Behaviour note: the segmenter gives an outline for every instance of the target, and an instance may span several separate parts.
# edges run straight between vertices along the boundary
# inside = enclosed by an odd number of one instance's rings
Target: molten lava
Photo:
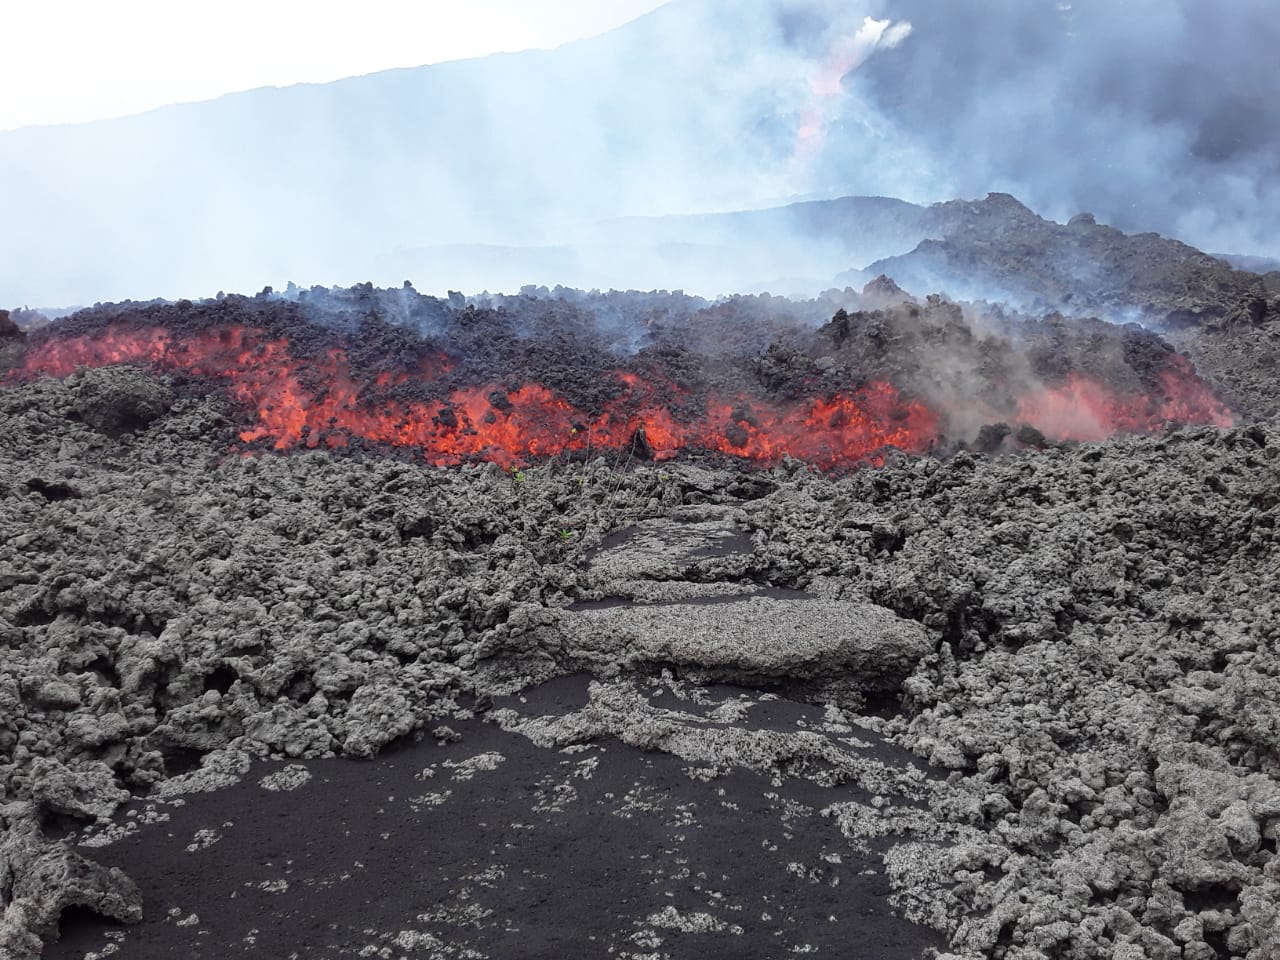
[[[698,439],[703,447],[764,462],[773,462],[786,455],[829,469],[868,459],[875,451],[890,446],[916,453],[927,451],[939,434],[936,416],[920,403],[905,403],[894,386],[877,381],[851,395],[841,394],[813,400],[809,405],[781,410],[751,403],[737,409],[722,401],[709,404],[706,433]]]
[[[939,432],[936,418],[922,403],[905,401],[887,382],[791,405],[738,397],[708,397],[703,415],[679,418],[656,398],[653,384],[631,371],[616,371],[620,395],[593,417],[542,384],[528,383],[506,393],[493,384],[452,389],[434,403],[387,400],[385,390],[412,380],[430,384],[448,370],[445,363],[427,363],[420,370],[380,374],[368,385],[357,381],[346,353],[336,348],[303,363],[292,355],[287,340],[240,327],[204,332],[180,341],[160,327],[106,328],[96,335],[49,340],[26,360],[22,374],[64,376],[81,367],[133,362],[225,381],[229,395],[253,413],[254,422],[239,433],[245,443],[265,442],[277,449],[344,447],[353,441],[420,450],[429,462],[442,466],[480,458],[508,467],[540,458],[608,450],[666,460],[689,448],[720,452],[767,465],[788,455],[828,469],[863,463],[888,445],[919,454],[929,449]]]
[[[671,382],[660,371],[615,370],[613,399],[586,410],[547,385],[530,381],[508,391],[495,384],[457,385],[450,362],[438,352],[410,367],[359,374],[340,345],[304,358],[296,355],[287,337],[251,327],[224,326],[181,337],[163,326],[116,324],[84,336],[50,337],[29,353],[18,377],[67,376],[77,368],[133,363],[218,381],[249,416],[239,438],[246,444],[266,444],[277,450],[360,445],[414,450],[435,466],[482,459],[508,467],[542,458],[617,450],[620,457],[668,459],[683,451],[715,452],[766,465],[789,456],[825,469],[840,469],[871,461],[887,446],[918,454],[934,448],[945,425],[938,413],[884,381],[787,402],[713,391],[697,396]],[[1119,392],[1079,373],[1016,398],[1016,408],[991,415],[1030,424],[1054,440],[1096,441],[1120,432],[1151,432],[1172,421],[1230,426],[1233,417],[1183,358],[1173,354],[1159,376],[1160,391],[1152,395]]]
[[[1162,395],[1120,395],[1103,385],[1076,374],[1069,375],[1063,384],[1024,395],[1017,402],[1017,419],[1038,428],[1045,436],[1055,440],[1099,441],[1118,433],[1151,433],[1167,423],[1203,423],[1228,428],[1234,421],[1227,407],[1215,398],[1182,357],[1174,357],[1160,376]]]

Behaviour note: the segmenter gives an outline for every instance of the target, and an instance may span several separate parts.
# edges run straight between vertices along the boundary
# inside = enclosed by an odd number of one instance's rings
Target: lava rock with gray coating
[[[709,677],[743,680],[843,680],[862,690],[897,690],[921,658],[932,651],[932,640],[922,627],[874,604],[812,599],[778,600],[764,596],[711,602],[642,605],[578,611],[562,614],[548,642],[559,644],[556,655],[601,670],[648,665],[674,664],[705,672]]]

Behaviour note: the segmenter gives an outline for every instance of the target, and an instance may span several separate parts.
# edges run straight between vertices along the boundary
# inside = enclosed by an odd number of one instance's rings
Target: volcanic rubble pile
[[[1184,350],[1202,373],[1211,376],[1234,407],[1264,418],[1280,414],[1280,381],[1273,374],[1280,365],[1280,273],[1271,261],[1258,260],[1258,272],[1236,268],[1227,260],[1153,233],[1128,235],[1082,212],[1064,225],[1041,217],[1007,194],[994,193],[979,201],[949,201],[924,208],[911,228],[928,237],[908,253],[884,259],[840,277],[852,283],[886,273],[911,292],[946,291],[950,296],[1016,306],[1039,316],[1046,311],[1078,318],[1101,317],[1114,322],[1139,321],[1159,330],[1180,350]],[[1235,264],[1256,259],[1236,257]]]
[[[913,292],[944,290],[954,296],[997,300],[1035,311],[1057,310],[1080,316],[1095,315],[1113,319],[1135,319],[1165,327],[1256,324],[1280,318],[1280,270],[1261,274],[1233,268],[1229,262],[1155,233],[1129,234],[1097,222],[1091,213],[1080,213],[1064,225],[1042,218],[1008,194],[994,193],[979,201],[951,201],[927,207],[920,230],[928,235],[913,251],[875,262],[862,271],[851,271],[848,279],[885,272]]]
[[[993,455],[963,449],[949,458],[883,453],[881,466],[832,475],[786,457],[758,470],[720,457],[645,464],[623,449],[547,459],[514,471],[484,462],[437,470],[416,458],[304,449],[286,456],[244,449],[245,411],[198,374],[110,366],[13,383],[0,392],[0,904],[0,953],[36,958],[71,905],[132,923],[148,908],[125,872],[96,863],[90,838],[129,800],[225,787],[269,759],[368,758],[420,731],[487,718],[543,748],[574,748],[608,739],[692,763],[688,777],[716,780],[743,766],[776,779],[858,786],[862,799],[832,799],[815,826],[882,871],[905,921],[939,930],[955,957],[1275,958],[1280,955],[1280,435],[1275,425],[1182,426],[1079,445],[1038,438],[1030,449]],[[875,345],[913,336],[922,350],[948,323],[906,322],[960,314],[937,301],[844,318],[764,353],[750,369],[775,372],[778,390],[846,365],[892,361],[900,386],[923,383],[926,360]],[[763,689],[826,708],[830,731],[859,730],[927,761],[928,774],[855,760],[832,732],[743,733],[731,720],[655,707],[638,686],[655,675]],[[563,674],[592,674],[587,704],[553,717],[522,710],[515,695]],[[1134,329],[1127,348],[1078,355],[1141,381],[1144,357],[1177,357]],[[642,933],[657,945],[678,922],[660,910]],[[1051,321],[1024,334],[1032,344],[1054,341]],[[988,362],[1011,369],[1013,355],[987,347]],[[695,935],[717,937],[729,924],[706,920]],[[281,310],[241,300],[215,309]],[[1035,369],[1034,348],[1016,362]]]

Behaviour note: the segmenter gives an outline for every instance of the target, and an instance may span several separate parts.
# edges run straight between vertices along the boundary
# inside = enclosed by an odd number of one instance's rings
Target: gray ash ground
[[[238,455],[222,401],[169,395],[136,372],[105,372],[0,391],[0,951],[6,956],[375,956],[782,956],[787,954],[1044,958],[1278,958],[1280,942],[1280,428],[1264,422],[1228,430],[1194,428],[998,457],[904,458],[837,478],[789,461],[763,473],[682,463],[618,471],[605,459],[527,468],[520,483],[492,465],[439,470],[373,457]],[[128,423],[83,416],[102,395],[138,395]]]

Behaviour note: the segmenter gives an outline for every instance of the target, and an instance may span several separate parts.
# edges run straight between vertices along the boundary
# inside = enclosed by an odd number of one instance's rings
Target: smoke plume
[[[1278,47],[1280,25],[1259,0],[1234,0],[1212,7],[1187,0],[1055,3],[1050,0],[742,0],[676,0],[610,34],[561,48],[382,73],[323,85],[259,90],[114,121],[0,133],[1,302],[46,306],[106,299],[196,296],[286,283],[399,285],[407,276],[422,290],[514,290],[524,284],[681,288],[710,297],[746,289],[815,293],[842,271],[910,250],[920,238],[890,224],[877,232],[855,217],[815,225],[809,216],[751,235],[724,226],[700,237],[688,221],[640,228],[630,218],[756,209],[798,200],[856,195],[930,202],[1005,190],[1057,220],[1084,209],[1125,230],[1162,230],[1208,250],[1276,255],[1280,132],[1268,53]]]
[[[1188,0],[1137,0],[1133,2],[1034,0],[886,0],[877,7],[912,24],[912,36],[889,55],[875,58],[851,80],[858,98],[865,98],[898,138],[932,160],[920,188],[941,196],[977,196],[989,191],[1009,191],[1043,215],[1062,220],[1085,209],[1121,230],[1162,232],[1210,251],[1280,254],[1275,227],[1280,210],[1280,112],[1272,54],[1280,42],[1280,23],[1271,4],[1256,0],[1206,4]],[[834,138],[826,172],[834,187],[847,176],[840,151],[851,138]]]

